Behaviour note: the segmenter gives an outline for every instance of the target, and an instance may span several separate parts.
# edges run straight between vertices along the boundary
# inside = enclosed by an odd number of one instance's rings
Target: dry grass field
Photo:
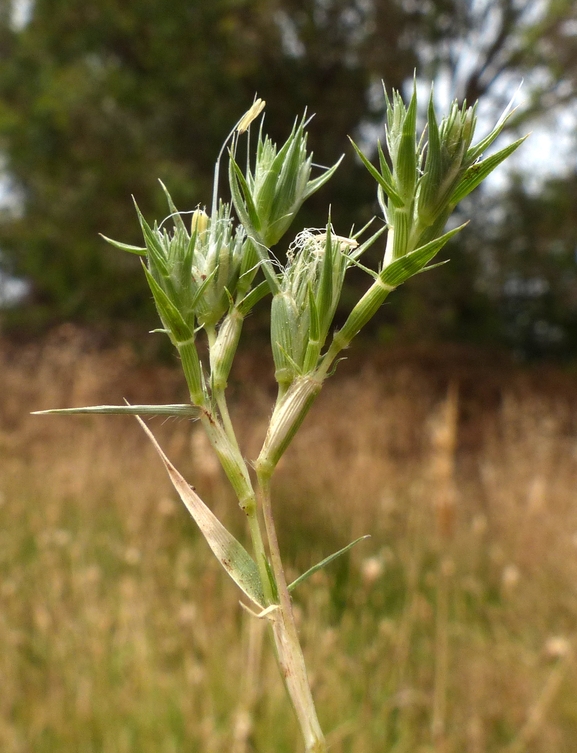
[[[346,361],[328,383],[279,469],[275,489],[281,544],[294,575],[361,534],[373,536],[295,591],[296,609],[319,712],[333,753],[574,753],[577,749],[577,384],[574,376],[545,369],[524,370],[465,351],[394,352],[367,359],[356,369]],[[174,495],[158,458],[133,419],[121,417],[30,417],[28,411],[81,404],[185,400],[184,386],[176,368],[142,365],[129,348],[97,349],[86,334],[64,327],[41,344],[0,347],[0,752],[13,753],[296,753],[298,736],[262,625],[239,608],[237,594]],[[168,455],[222,518],[243,537],[242,519],[195,423],[154,419],[150,424]],[[231,383],[232,403],[247,457],[256,457],[273,396],[263,357],[254,365],[245,353]]]

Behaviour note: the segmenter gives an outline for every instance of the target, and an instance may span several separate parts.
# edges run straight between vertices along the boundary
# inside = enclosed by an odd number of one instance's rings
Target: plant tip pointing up
[[[253,121],[256,119],[263,110],[266,104],[264,100],[257,98],[251,107],[243,116],[239,122],[236,129],[237,133],[241,134],[245,132]]]

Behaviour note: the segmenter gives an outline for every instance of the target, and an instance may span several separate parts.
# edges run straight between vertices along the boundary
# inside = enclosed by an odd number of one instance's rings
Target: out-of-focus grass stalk
[[[389,712],[389,719],[392,723],[393,715],[391,711],[396,711],[397,718],[394,723],[398,732],[399,742],[395,749],[400,753],[404,753],[409,750],[413,736],[414,713],[413,704],[399,696],[409,693],[409,675],[412,641],[418,617],[420,595],[419,582],[425,554],[422,535],[424,510],[418,506],[412,506],[408,512],[408,528],[409,544],[406,554],[406,586],[405,599],[394,649],[391,676],[391,694],[397,693],[397,707]]]
[[[244,638],[243,645],[244,660],[238,706],[235,715],[231,753],[248,753],[251,735],[254,725],[254,714],[259,695],[263,640],[266,626],[264,621],[255,619],[250,614],[244,614]]]
[[[446,738],[447,716],[447,700],[449,669],[449,609],[452,579],[454,571],[454,565],[450,554],[446,553],[441,557],[438,568],[437,575],[436,623],[434,679],[431,730],[434,747],[437,753],[445,753],[447,742]]]
[[[270,560],[278,595],[278,608],[271,616],[271,623],[281,675],[284,681],[303,735],[307,753],[324,753],[327,749],[325,739],[319,723],[308,680],[306,667],[294,618],[291,599],[282,561],[273,514],[270,487],[270,474],[261,470],[258,474],[258,485],[263,516],[269,548]]]
[[[546,716],[556,697],[562,683],[572,662],[572,646],[565,640],[562,649],[558,653],[555,663],[550,672],[539,696],[528,712],[526,721],[513,742],[505,749],[505,753],[524,753],[544,722]]]
[[[449,387],[446,399],[433,427],[432,436],[433,447],[431,469],[433,496],[432,500],[436,516],[439,554],[436,583],[436,615],[435,664],[431,730],[433,742],[437,753],[445,753],[447,742],[446,732],[447,724],[447,704],[449,669],[449,611],[454,568],[452,549],[454,534],[456,497],[455,472],[455,454],[457,443],[458,405],[458,386],[456,382],[452,382]]]

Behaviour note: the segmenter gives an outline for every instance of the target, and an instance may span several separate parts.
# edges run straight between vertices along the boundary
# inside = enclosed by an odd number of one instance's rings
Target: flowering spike
[[[285,144],[279,149],[268,137],[260,135],[254,168],[243,175],[235,160],[236,139],[231,150],[229,173],[231,193],[235,210],[251,236],[268,248],[276,244],[288,229],[303,202],[332,176],[338,163],[315,180],[310,180],[313,154],[308,154],[306,149],[307,135],[305,131],[306,120],[304,115],[299,124],[295,124]]]

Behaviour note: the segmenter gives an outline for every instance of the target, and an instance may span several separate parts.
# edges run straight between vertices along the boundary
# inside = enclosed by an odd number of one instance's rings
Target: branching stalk
[[[228,434],[212,414],[205,413],[201,418],[204,427],[224,470],[235,492],[241,508],[246,515],[254,554],[267,604],[274,603],[272,589],[268,575],[266,551],[258,517],[257,501],[246,464],[240,452],[232,424],[230,424],[233,440],[230,440]],[[223,394],[222,400],[225,406],[226,401]]]
[[[299,724],[305,744],[307,753],[325,753],[326,745],[318,720],[292,610],[292,605],[285,576],[273,517],[270,493],[270,477],[274,466],[268,471],[258,473],[259,498],[264,522],[273,575],[279,602],[278,607],[268,614],[280,671]],[[266,553],[258,517],[257,503],[244,459],[243,460],[229,412],[225,394],[225,384],[213,381],[213,398],[218,408],[220,421],[207,413],[203,422],[225,470],[236,492],[241,506],[247,516],[254,552],[267,605],[275,606],[275,596],[267,567]],[[216,352],[217,335],[214,327],[206,327],[211,357],[211,373],[219,367],[212,355]],[[304,402],[313,402],[305,397]],[[315,384],[314,395],[318,391]]]

